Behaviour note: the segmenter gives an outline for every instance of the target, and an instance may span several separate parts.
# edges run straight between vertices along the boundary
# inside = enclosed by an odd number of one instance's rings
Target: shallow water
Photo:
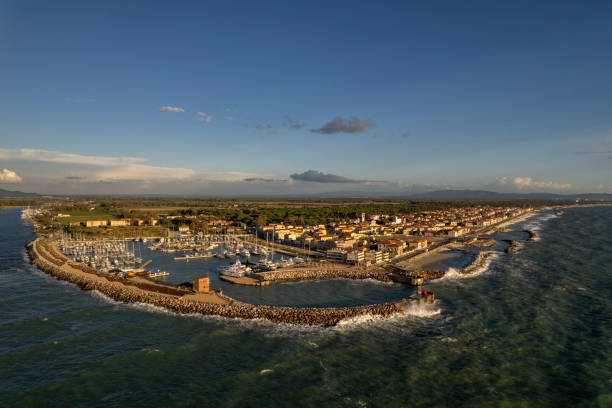
[[[416,406],[488,407],[495,406],[612,406],[612,234],[612,207],[566,209],[564,216],[536,215],[515,228],[538,228],[539,242],[522,243],[516,255],[501,254],[485,269],[471,277],[450,277],[428,285],[439,298],[433,306],[410,306],[405,315],[388,318],[359,317],[330,328],[279,325],[268,322],[179,315],[146,305],[130,305],[111,301],[97,292],[85,292],[45,275],[28,264],[23,246],[34,237],[29,226],[23,225],[17,209],[0,210],[0,406],[333,406],[342,407],[375,406],[385,407]],[[332,302],[339,287],[348,298],[337,302],[368,302],[404,290],[401,286],[340,281],[287,284],[274,289],[279,302]],[[257,299],[257,288],[242,288],[245,298]]]

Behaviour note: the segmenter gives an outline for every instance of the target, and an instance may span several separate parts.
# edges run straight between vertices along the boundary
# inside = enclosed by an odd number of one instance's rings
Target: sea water
[[[539,241],[526,243],[520,231],[515,238],[523,240],[515,256],[500,252],[479,272],[468,277],[451,276],[426,286],[438,296],[434,305],[409,305],[405,314],[388,317],[364,316],[344,321],[332,328],[293,326],[268,322],[181,315],[147,305],[121,303],[45,275],[29,264],[23,246],[34,238],[31,227],[21,221],[19,209],[0,210],[0,406],[91,407],[140,406],[249,406],[418,407],[567,406],[612,407],[612,207],[567,208],[560,217],[549,211],[509,227],[514,230],[538,229]],[[279,304],[319,304],[368,303],[401,295],[404,287],[379,283],[339,281],[276,285],[273,296],[252,294],[261,288],[243,288],[239,294],[247,300],[276,299]]]

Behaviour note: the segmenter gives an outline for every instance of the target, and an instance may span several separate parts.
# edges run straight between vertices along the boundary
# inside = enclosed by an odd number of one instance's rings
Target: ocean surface
[[[265,406],[322,407],[612,407],[612,207],[566,208],[559,217],[551,211],[538,214],[509,227],[520,232],[499,233],[494,237],[521,241],[516,255],[504,254],[501,242],[491,262],[469,278],[459,275],[451,264],[446,277],[425,287],[435,292],[438,300],[431,306],[409,306],[405,314],[389,318],[367,317],[344,321],[332,328],[279,325],[267,322],[179,315],[146,305],[122,304],[48,276],[30,265],[23,246],[34,238],[31,227],[20,220],[20,209],[0,210],[0,407],[260,407]],[[366,304],[410,295],[411,288],[368,281],[335,281],[276,284],[266,288],[223,287],[228,294],[243,300],[279,304],[316,305]],[[525,228],[537,230],[539,240],[526,242]],[[177,280],[201,269],[194,261],[191,273],[174,271]]]

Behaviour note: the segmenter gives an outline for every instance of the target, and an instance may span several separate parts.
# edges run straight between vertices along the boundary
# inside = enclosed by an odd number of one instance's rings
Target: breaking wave
[[[472,263],[462,270],[451,267],[447,270],[443,277],[437,281],[449,281],[477,277],[488,271],[493,260],[499,258],[500,254],[499,252],[491,251],[484,251],[479,253],[475,260]]]
[[[551,220],[559,217],[560,216],[553,213],[545,213],[538,217],[533,219],[530,219],[529,222],[525,223],[523,226],[524,229],[527,229],[535,231],[541,230],[542,225]]]

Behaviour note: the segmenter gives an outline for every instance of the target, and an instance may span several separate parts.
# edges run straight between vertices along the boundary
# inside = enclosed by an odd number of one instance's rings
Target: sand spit
[[[43,271],[59,279],[73,283],[85,290],[96,290],[117,301],[136,303],[144,303],[165,308],[179,313],[212,315],[230,318],[255,319],[266,319],[273,322],[303,325],[315,325],[332,326],[342,320],[363,315],[378,315],[387,316],[401,312],[409,302],[419,302],[415,299],[406,299],[397,302],[355,307],[333,308],[297,308],[247,304],[215,292],[209,295],[200,293],[196,294],[187,289],[150,283],[150,287],[143,287],[146,283],[132,283],[128,280],[120,279],[69,260],[57,250],[55,244],[44,238],[39,238],[27,245],[27,251],[32,263]]]

